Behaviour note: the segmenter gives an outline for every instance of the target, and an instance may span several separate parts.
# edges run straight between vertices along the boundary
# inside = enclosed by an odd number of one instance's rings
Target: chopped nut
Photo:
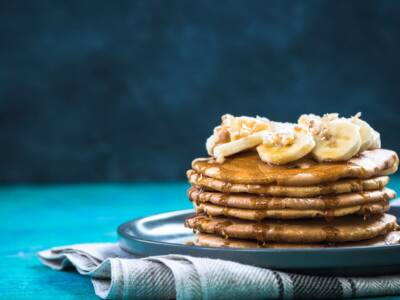
[[[257,132],[268,129],[270,126],[268,119],[259,117],[255,118],[243,116],[239,117],[235,117],[229,114],[225,114],[227,115],[223,115],[221,119],[222,121],[221,125],[214,129],[214,134],[218,134],[218,138],[216,140],[218,144],[237,140],[241,138],[245,137]]]

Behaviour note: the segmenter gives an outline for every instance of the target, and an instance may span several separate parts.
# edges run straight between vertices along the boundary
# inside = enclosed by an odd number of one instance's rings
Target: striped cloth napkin
[[[103,299],[247,299],[288,299],[297,298],[310,299],[363,297],[396,295],[400,295],[400,275],[365,278],[326,277],[292,274],[222,260],[175,255],[157,256],[142,258],[137,258],[119,248],[117,244],[105,243],[74,245],[54,248],[38,253],[40,260],[47,266],[56,270],[62,270],[69,267],[74,267],[80,274],[90,276],[94,287],[95,293]]]

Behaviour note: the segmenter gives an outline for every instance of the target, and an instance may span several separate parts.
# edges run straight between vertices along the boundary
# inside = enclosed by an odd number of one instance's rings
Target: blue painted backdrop
[[[192,158],[205,154],[204,143],[222,113],[262,115],[279,120],[294,120],[302,112],[340,112],[346,115],[362,111],[365,118],[382,134],[384,147],[400,150],[400,75],[400,1],[129,1],[0,1],[0,183],[22,182],[166,180],[183,179]]]

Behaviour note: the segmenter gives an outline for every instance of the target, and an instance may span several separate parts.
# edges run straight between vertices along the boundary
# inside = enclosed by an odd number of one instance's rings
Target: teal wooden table
[[[73,272],[59,272],[53,271],[41,265],[36,256],[37,251],[59,245],[90,242],[114,242],[117,238],[116,229],[119,224],[130,219],[156,213],[189,208],[191,206],[186,197],[186,190],[189,186],[185,183],[169,183],[155,184],[107,185],[31,186],[0,187],[0,220],[1,232],[0,255],[0,299],[99,299],[94,295],[90,280]],[[391,188],[400,187],[400,177],[391,181]]]

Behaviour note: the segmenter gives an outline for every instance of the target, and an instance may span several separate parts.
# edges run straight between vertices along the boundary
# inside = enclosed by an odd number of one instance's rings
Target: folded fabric
[[[248,299],[337,298],[383,296],[400,294],[400,275],[396,275],[367,278],[322,277],[287,273],[221,260],[177,255],[157,256],[141,258],[136,257],[120,248],[116,244],[106,243],[84,244],[59,247],[39,252],[39,258],[46,265],[58,271],[73,266],[80,274],[90,276],[96,293],[100,297],[104,299],[244,299]]]

